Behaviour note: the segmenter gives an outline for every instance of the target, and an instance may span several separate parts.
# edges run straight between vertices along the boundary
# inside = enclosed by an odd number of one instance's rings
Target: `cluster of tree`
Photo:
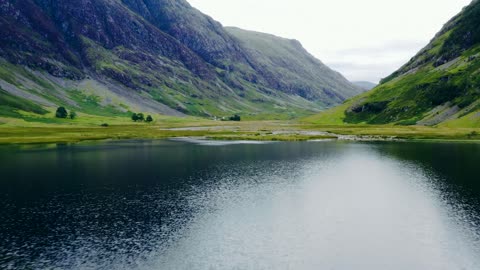
[[[229,117],[229,120],[232,121],[241,121],[241,117],[239,115],[235,114],[234,116]]]
[[[145,118],[144,114],[142,113],[133,113],[131,117],[132,120],[136,122],[153,122],[153,119],[151,115],[149,115]]]
[[[62,118],[64,119],[69,118],[73,120],[74,119],[77,117],[77,113],[74,111],[68,112],[65,107],[58,107],[55,114],[56,118]]]
[[[235,114],[235,115],[228,117],[223,117],[222,116],[221,121],[241,121],[241,117],[239,115]]]
[[[473,131],[466,136],[470,139],[477,137],[479,134],[478,132],[474,131]]]

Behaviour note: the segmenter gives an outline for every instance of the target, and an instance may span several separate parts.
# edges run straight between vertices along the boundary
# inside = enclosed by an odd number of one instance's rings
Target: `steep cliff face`
[[[0,27],[1,31],[0,40],[1,44],[0,49],[0,56],[8,60],[13,63],[25,65],[32,67],[39,67],[59,76],[65,75],[67,77],[76,78],[82,76],[80,71],[81,63],[80,55],[75,55],[65,40],[63,35],[56,27],[53,21],[43,11],[40,7],[30,0],[22,1],[10,1],[2,0],[0,3]],[[68,70],[62,70],[62,66],[56,66],[45,59],[57,60],[64,65],[71,65],[75,68]]]
[[[94,96],[100,106],[119,112],[138,109],[145,109],[160,113],[175,114],[183,113],[203,116],[222,115],[238,112],[248,113],[254,117],[261,115],[307,113],[339,102],[358,91],[339,75],[330,76],[334,73],[312,57],[302,57],[307,53],[303,51],[297,55],[301,60],[288,56],[289,61],[295,61],[297,67],[304,65],[318,71],[311,74],[300,68],[288,70],[288,75],[283,74],[286,64],[271,60],[267,65],[261,61],[260,52],[253,53],[252,49],[211,18],[194,9],[185,0],[87,0],[65,1],[37,0],[0,0],[0,88],[12,95],[52,106],[68,103],[80,110],[86,106],[77,100],[79,93],[84,96]],[[317,85],[312,77],[323,78],[331,83]],[[85,89],[84,84],[93,85]]]
[[[163,56],[170,59],[180,61],[197,75],[207,77],[212,76],[211,71],[199,57],[172,37],[162,32],[139,17],[134,15],[121,4],[114,1],[96,1],[92,0],[70,1],[27,0],[23,1],[2,1],[2,28],[5,27],[6,32],[2,37],[2,56],[13,61],[23,60],[28,64],[42,64],[47,57],[78,68],[91,64],[85,52],[85,47],[89,46],[85,39],[89,39],[107,50],[111,50],[119,46],[134,50],[138,50]]]
[[[473,1],[470,5],[464,8],[462,12],[449,21],[430,43],[401,68],[385,79],[373,90],[352,100],[345,104],[312,120],[320,122],[324,120],[337,122],[382,124],[387,123],[395,123],[403,125],[427,125],[480,126],[480,1]]]
[[[237,61],[247,64],[241,50],[233,39],[224,29],[221,24],[197,10],[191,7],[187,1],[183,0],[122,0],[126,5],[163,31],[171,35],[200,56],[207,62],[219,67],[226,69]]]

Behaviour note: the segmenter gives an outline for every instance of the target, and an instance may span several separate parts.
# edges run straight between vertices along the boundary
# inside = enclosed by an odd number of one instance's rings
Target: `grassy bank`
[[[413,140],[480,140],[480,128],[462,128],[438,127],[416,126],[375,125],[309,125],[305,124],[300,126],[302,129],[311,130],[320,130],[336,134],[358,136],[394,137],[398,139]]]
[[[205,137],[209,139],[222,140],[292,141],[300,141],[322,139],[353,139],[376,140],[387,139],[424,140],[467,140],[471,141],[480,140],[480,128],[427,127],[423,126],[365,125],[324,125],[298,122],[294,121],[254,121],[228,122],[214,121],[197,118],[182,118],[155,116],[155,123],[135,123],[125,117],[103,117],[87,115],[80,115],[78,119],[73,120],[48,118],[43,121],[31,122],[14,118],[0,118],[0,144],[58,143],[72,143],[91,140],[146,139],[162,139],[174,137]],[[109,126],[100,126],[105,123]]]

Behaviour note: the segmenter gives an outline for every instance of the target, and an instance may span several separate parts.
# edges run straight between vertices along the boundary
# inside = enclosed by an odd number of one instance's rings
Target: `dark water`
[[[480,144],[414,143],[366,143],[320,142],[252,144],[195,143],[167,141],[132,141],[93,144],[34,146],[0,146],[0,269],[287,269],[407,269],[411,270],[446,269],[480,269]]]

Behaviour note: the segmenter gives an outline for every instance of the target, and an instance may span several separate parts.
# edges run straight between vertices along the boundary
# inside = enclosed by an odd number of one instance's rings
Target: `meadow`
[[[163,139],[177,137],[203,137],[207,139],[224,140],[292,141],[300,141],[324,139],[359,140],[424,140],[467,141],[480,140],[480,128],[463,128],[443,126],[432,127],[422,126],[368,125],[322,124],[304,120],[258,121],[216,121],[203,118],[189,117],[171,117],[155,115],[153,123],[133,122],[130,118],[123,116],[97,116],[79,113],[77,119],[56,119],[52,113],[40,116],[33,114],[24,114],[22,118],[0,118],[0,144],[62,143],[73,143],[82,141],[105,140],[138,139]]]

